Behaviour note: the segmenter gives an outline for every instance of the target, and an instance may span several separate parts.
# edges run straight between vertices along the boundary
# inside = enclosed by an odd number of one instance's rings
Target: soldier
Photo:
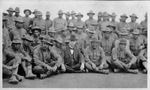
[[[62,39],[62,44],[64,47],[65,43],[65,40],[70,37],[70,35],[66,27],[65,27],[63,28],[62,28],[60,36]]]
[[[8,20],[5,15],[4,17],[3,15],[3,21],[2,25],[3,23],[2,29],[3,27],[3,41],[5,45],[5,48],[7,48],[11,46],[11,42],[8,29],[7,24]]]
[[[129,29],[130,27],[128,23],[126,21],[128,17],[126,14],[124,14],[120,16],[120,21],[118,25],[118,29],[121,33],[122,28],[124,28]]]
[[[111,22],[110,21],[110,16],[111,16],[108,12],[107,21]]]
[[[35,49],[37,45],[38,46],[40,43],[40,37],[41,29],[39,27],[35,27],[31,30],[33,35],[32,34],[33,40],[33,41],[32,45]]]
[[[82,40],[85,38],[86,34],[84,31],[84,28],[82,26],[78,26],[76,27],[77,29],[77,33],[78,31],[77,35],[79,38],[77,39]]]
[[[119,42],[119,46],[114,48],[113,48],[112,52],[112,56],[114,68],[114,72],[117,72],[115,73],[122,71],[124,71],[130,73],[137,74],[138,73],[138,69],[134,69],[136,68],[136,61],[137,61],[135,56],[129,51],[126,49],[125,48],[127,43],[126,39],[122,38],[124,39],[120,39]]]
[[[76,15],[77,19],[74,25],[76,26],[74,27],[78,27],[78,26],[82,27],[84,32],[85,32],[85,27],[86,29],[85,23],[80,19],[83,18],[83,14],[80,13],[80,12]]]
[[[7,20],[8,18],[8,28],[12,27],[10,26],[15,26],[15,17],[13,15],[14,11],[13,8],[10,7],[7,11],[8,11]]]
[[[102,20],[102,12],[99,12],[98,14],[98,18],[97,23],[100,24]]]
[[[112,33],[111,29],[107,28],[106,27],[103,31],[103,36],[101,40],[100,45],[103,49],[105,54],[105,59],[106,61],[109,65],[110,67],[112,60],[111,56],[112,54],[112,49],[114,48],[114,44],[115,40],[111,37],[111,33]]]
[[[46,34],[46,23],[44,19],[42,17],[42,12],[38,11],[36,15],[37,15],[37,19],[35,19],[33,23],[33,27],[37,26],[38,27],[41,29],[41,34],[44,35]]]
[[[97,22],[94,18],[93,20],[93,17],[95,14],[91,9],[87,14],[89,17],[90,18],[85,21],[86,28],[88,28],[92,25],[90,24]]]
[[[66,69],[66,72],[83,72],[84,70],[84,58],[82,54],[81,53],[80,48],[79,50],[77,43],[78,45],[77,40],[77,39],[75,35],[71,35],[71,36],[67,42],[69,42],[63,49],[63,58]]]
[[[110,16],[111,18],[111,23],[115,26],[116,30],[115,28],[116,32],[118,29],[118,22],[116,20],[116,16],[118,16],[114,13],[113,12]]]
[[[18,70],[19,66],[21,63],[21,59],[23,59],[23,55],[22,54],[19,50],[21,44],[21,40],[17,39],[19,40],[16,39],[12,41],[12,43],[11,47],[6,49],[5,46],[5,44],[3,44],[3,75],[7,75],[11,76],[9,80],[9,83],[16,84],[20,82],[21,80],[22,82],[23,77],[19,75],[18,74]]]
[[[22,39],[23,41],[21,49],[25,51],[26,55],[30,58],[34,57],[33,56],[33,47],[31,45],[32,41],[33,43],[33,38],[31,36],[27,35],[25,35]],[[27,79],[32,79],[36,78],[36,74],[35,76],[32,72],[32,65],[33,61],[31,60],[32,61],[23,60],[21,64],[22,64],[23,69],[24,69],[26,77],[25,75],[26,80]]]
[[[105,29],[108,24],[109,23],[111,23],[107,20],[108,14],[107,12],[103,12],[103,20],[99,25],[99,27],[98,25],[100,32],[104,27]]]
[[[73,11],[71,11],[71,17],[72,17],[69,21],[69,23],[73,23],[75,26],[76,21],[77,21],[75,17],[76,17],[76,13]]]
[[[59,28],[65,27],[63,26],[67,27],[67,23],[65,19],[63,18],[63,14],[64,14],[62,10],[59,10],[58,13],[58,17],[53,20],[53,24],[54,28],[56,31],[60,31],[61,29]]]
[[[140,23],[145,31],[146,29],[147,31],[147,19],[148,17],[146,12],[145,16],[145,20]]]
[[[131,16],[130,14],[131,22],[129,22],[130,29],[130,33],[132,33],[134,29],[137,29],[138,28],[140,24],[135,21],[139,18],[134,14],[132,14]]]
[[[51,40],[50,42],[54,45],[54,41],[57,37],[56,34],[56,30],[55,32],[54,27],[50,27],[48,33],[48,35]]]
[[[30,21],[29,24],[29,28],[32,29],[33,27],[33,23],[37,18],[37,14],[38,10],[36,9],[31,13],[35,15],[34,16]]]
[[[103,50],[99,45],[99,40],[94,37],[94,38],[91,39],[91,45],[89,46],[85,49],[85,56],[86,64],[85,62],[86,69],[90,70],[88,71],[93,71],[97,73],[99,73],[108,74],[109,72],[109,70],[107,70],[108,66],[108,65],[105,60],[105,54]]]
[[[30,32],[29,25],[31,18],[29,16],[31,15],[31,11],[29,9],[25,9],[24,12],[25,16],[23,17],[24,25],[24,29],[27,30],[28,33],[30,33],[29,30]]]
[[[22,17],[17,17],[19,18],[16,18],[15,22],[16,22],[15,26],[17,26],[11,31],[10,32],[10,36],[11,42],[14,38],[18,37],[16,38],[21,38],[28,33],[27,32],[23,27],[23,22],[24,24],[23,19]]]
[[[69,20],[70,14],[70,12],[69,12],[65,13],[65,14],[67,25],[68,27],[69,23],[70,19]]]
[[[143,64],[143,60],[140,55],[141,50],[143,50],[145,41],[144,42],[144,38],[140,36],[140,33],[138,29],[135,29],[132,34],[134,35],[130,38],[130,49],[134,56],[136,56],[137,60],[137,66],[138,64],[139,66],[141,59]]]
[[[15,16],[14,14],[15,18],[15,19],[19,17],[23,17],[21,16],[20,15],[20,9],[21,8],[17,7],[15,9]]]
[[[34,62],[36,66],[33,68],[33,72],[37,75],[42,79],[47,77],[57,72],[57,70],[62,64],[62,57],[55,51],[57,50],[55,50],[51,47],[49,46],[53,44],[52,43],[51,44],[49,38],[46,37],[46,35],[42,40],[41,46],[40,44],[34,51],[33,56]]]
[[[50,18],[50,12],[48,10],[46,13],[46,20],[45,18],[46,24],[46,34],[48,34],[48,32],[49,28],[53,26],[53,24],[52,26],[53,22]]]

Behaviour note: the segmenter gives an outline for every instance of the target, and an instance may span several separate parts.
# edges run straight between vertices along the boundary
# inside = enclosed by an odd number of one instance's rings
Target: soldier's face
[[[18,16],[19,16],[19,13],[21,12],[15,12],[15,15]]]
[[[50,18],[50,15],[46,15],[46,18]]]
[[[88,14],[89,18],[93,18],[94,15],[92,14]]]
[[[75,14],[72,14],[71,17],[74,18],[75,16]]]
[[[55,35],[55,33],[51,32],[48,33],[50,37],[54,37]]]
[[[105,32],[104,34],[105,38],[109,38],[111,33],[109,32]]]
[[[31,45],[30,44],[30,42],[26,40],[23,40],[23,44],[27,46]]]
[[[122,22],[123,21],[126,21],[127,18],[125,17],[121,17]]]
[[[14,43],[14,49],[18,50],[19,49],[20,49],[21,44],[20,43],[16,43],[15,45]]]
[[[93,41],[91,42],[92,48],[96,49],[97,45],[98,47],[98,42]]]
[[[113,22],[116,18],[116,16],[113,16],[111,18]]]
[[[37,15],[37,19],[41,19],[42,17],[42,15]]]
[[[119,44],[121,50],[124,50],[126,46],[126,44]]]
[[[69,27],[69,31],[70,29],[71,31],[75,28],[73,27]]]
[[[13,12],[11,11],[9,11],[9,15],[13,15]]]
[[[107,21],[107,16],[103,16],[103,21]]]
[[[69,19],[70,15],[65,15],[66,19]]]
[[[87,32],[88,36],[91,38],[93,35],[93,33]]]
[[[83,29],[78,29],[78,33],[80,34],[83,33]]]
[[[22,28],[23,27],[23,23],[21,22],[17,22],[16,25],[17,28]]]
[[[77,19],[80,20],[81,20],[82,16],[77,16]]]
[[[63,14],[59,14],[59,18],[62,18],[63,16]]]
[[[109,21],[110,20],[110,16],[107,16],[107,20]]]
[[[73,49],[76,43],[76,41],[70,41],[69,44]]]
[[[102,19],[102,16],[98,16],[98,19]]]
[[[42,42],[42,48],[45,49],[49,48],[49,46],[46,42]]]
[[[61,47],[61,43],[57,42],[56,41],[56,46],[60,48]]]
[[[26,16],[29,16],[30,14],[29,10],[28,12],[27,10],[25,13]]]
[[[139,34],[133,34],[133,38],[136,39],[139,37]]]
[[[36,30],[34,32],[34,36],[39,36],[40,33]]]
[[[120,38],[127,38],[127,35],[120,35]]]
[[[134,22],[135,22],[137,18],[135,17],[131,17],[131,21]]]

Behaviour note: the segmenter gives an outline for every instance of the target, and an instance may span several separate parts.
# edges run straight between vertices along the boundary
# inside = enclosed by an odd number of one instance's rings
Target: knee
[[[106,62],[103,66],[104,69],[108,69],[109,67],[109,66]]]
[[[33,73],[37,74],[41,74],[45,71],[44,70],[41,66],[35,66],[33,69]]]

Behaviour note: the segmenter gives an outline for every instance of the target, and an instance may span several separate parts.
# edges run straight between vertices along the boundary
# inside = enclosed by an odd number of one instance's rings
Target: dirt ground
[[[24,79],[23,81],[16,85],[13,85],[8,83],[8,79],[3,79],[3,88],[147,88],[147,74],[144,74],[140,72],[141,73],[136,74],[122,73],[111,73],[108,75],[92,73],[83,73],[61,74],[49,77],[49,78],[44,79],[40,79],[30,80]]]

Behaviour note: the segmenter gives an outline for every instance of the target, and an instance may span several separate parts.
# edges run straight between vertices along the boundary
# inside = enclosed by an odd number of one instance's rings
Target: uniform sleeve
[[[88,46],[85,50],[85,61],[86,61],[91,64],[93,63],[90,59],[89,57],[90,53],[90,51],[88,50],[90,50]]]
[[[62,64],[63,60],[61,56],[58,54],[54,48],[50,48],[50,50],[52,54],[57,60],[56,66],[58,66],[58,67]]]
[[[130,64],[131,62],[132,64],[136,62],[136,58],[130,51],[126,50],[126,54],[131,58]]]
[[[106,62],[105,61],[105,54],[104,50],[100,47],[101,55],[102,59],[102,63]]]
[[[114,61],[118,60],[117,53],[117,52],[116,48],[113,48],[112,51],[112,57],[113,61]]]

